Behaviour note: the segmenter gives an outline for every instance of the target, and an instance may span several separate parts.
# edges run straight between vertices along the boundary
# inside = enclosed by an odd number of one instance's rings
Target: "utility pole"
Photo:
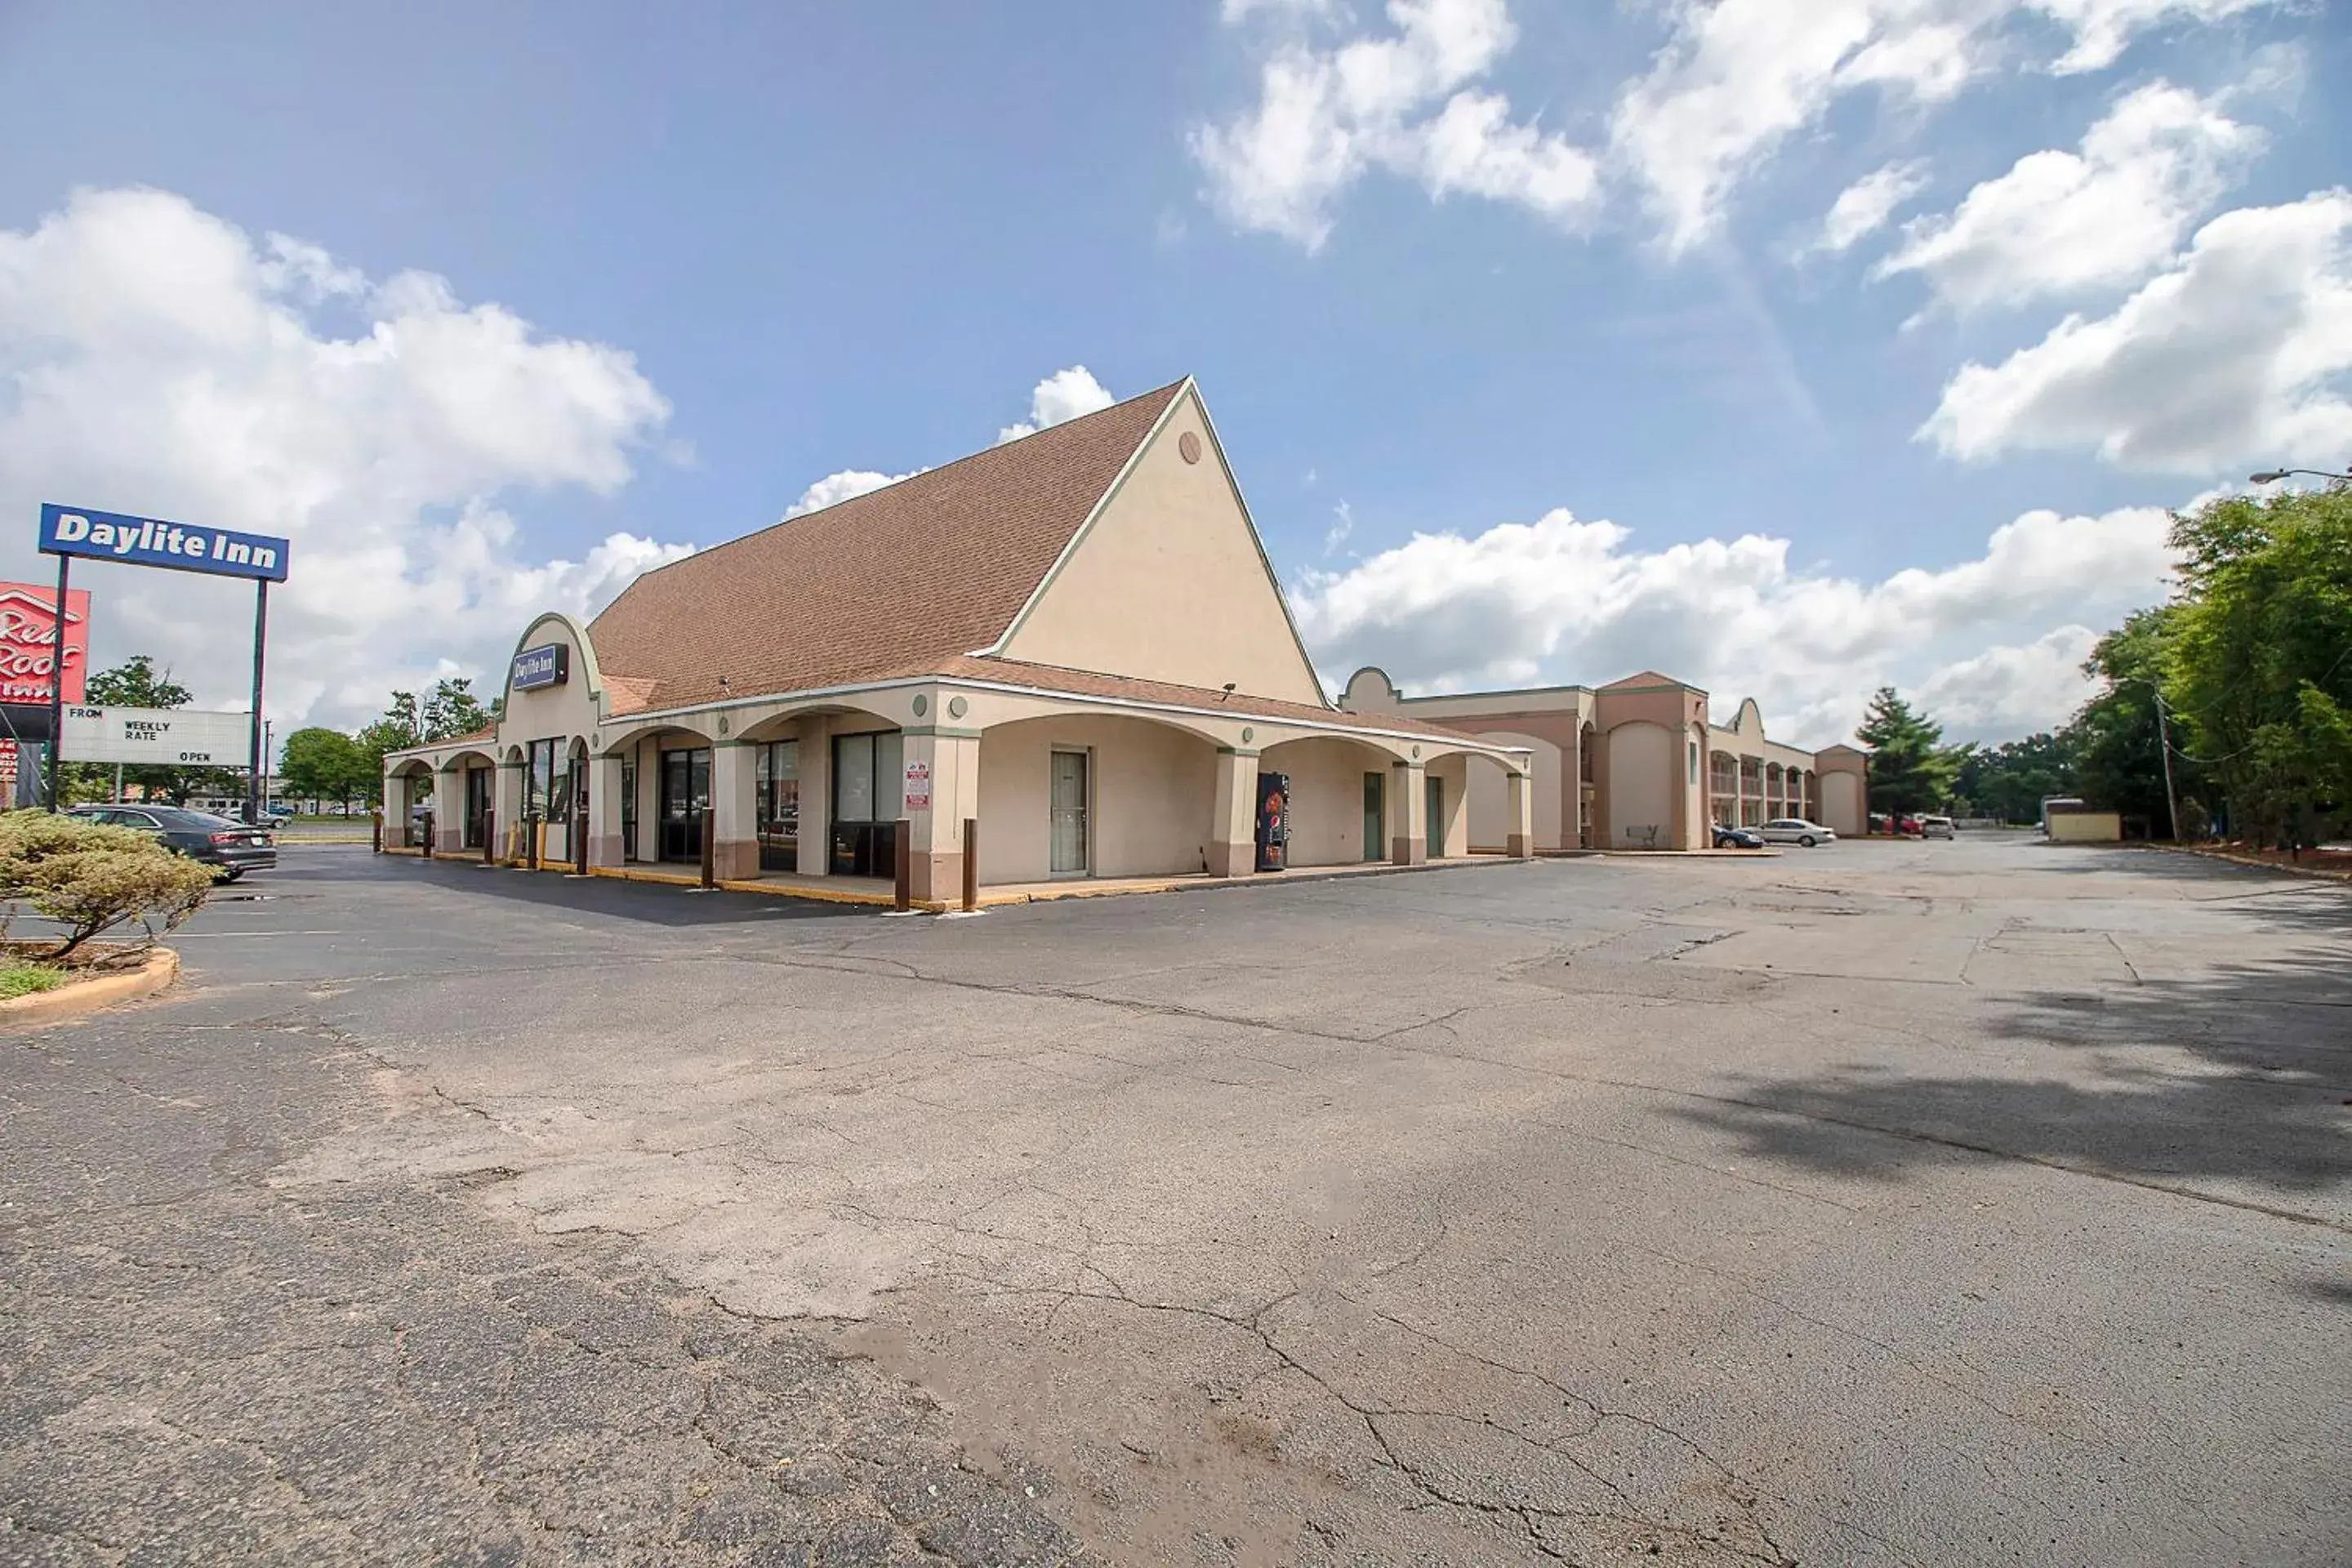
[[[2159,686],[2150,682],[2155,700],[2167,794],[2170,840],[2176,844],[2179,842],[2178,807],[2165,700]]]

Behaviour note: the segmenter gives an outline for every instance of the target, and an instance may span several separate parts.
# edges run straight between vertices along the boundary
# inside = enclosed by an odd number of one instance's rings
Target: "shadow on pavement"
[[[602,877],[574,878],[552,872],[483,867],[477,863],[439,858],[428,862],[402,857],[362,857],[365,875],[408,880],[537,909],[554,909],[673,927],[772,923],[784,921],[865,919],[880,912],[870,908],[769,895],[717,891],[703,893],[686,888]],[[332,868],[337,876],[352,877],[354,868],[347,862]]]
[[[2015,1075],[1921,1073],[1916,1066],[1853,1066],[1793,1079],[1748,1078],[1729,1089],[1738,1105],[1681,1110],[1674,1114],[1738,1136],[1752,1155],[1818,1172],[1901,1181],[1921,1162],[1921,1143],[1948,1146],[1955,1162],[1990,1152],[2107,1172],[2153,1183],[2223,1178],[2285,1194],[2315,1194],[2352,1181],[2352,968],[2343,942],[2323,946],[2304,942],[2263,963],[2215,963],[2194,976],[2153,979],[2097,993],[2040,991],[1987,1002],[1995,1036],[2065,1053],[2064,1077],[2036,1076],[2030,1058]],[[2249,921],[2283,936],[2345,935],[2345,900],[2263,906]]]

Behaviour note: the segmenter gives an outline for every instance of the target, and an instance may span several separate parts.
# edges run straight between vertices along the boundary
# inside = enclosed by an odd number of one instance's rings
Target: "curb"
[[[110,974],[0,1001],[0,1028],[46,1026],[157,994],[173,983],[179,974],[180,958],[174,949],[152,948],[139,971]]]
[[[2179,845],[2161,845],[2143,843],[2132,847],[2147,851],[2188,854],[2247,868],[2277,872],[2292,876],[2352,884],[2352,871],[2284,864],[2222,850]]]

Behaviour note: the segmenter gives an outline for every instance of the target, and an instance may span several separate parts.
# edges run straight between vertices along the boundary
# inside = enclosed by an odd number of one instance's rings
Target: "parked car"
[[[1948,816],[1930,815],[1919,818],[1919,832],[1923,838],[1942,838],[1950,839],[1956,837],[1956,828],[1953,819]]]
[[[75,807],[69,815],[110,825],[126,826],[148,833],[175,852],[213,867],[219,879],[232,883],[252,869],[274,868],[278,860],[273,836],[267,827],[251,826],[219,816],[177,807],[139,804]]]
[[[1715,848],[1761,849],[1766,842],[1756,829],[1716,825],[1713,830],[1713,844]]]
[[[1835,841],[1837,835],[1826,826],[1800,818],[1781,818],[1766,821],[1757,830],[1767,843],[1792,843],[1807,847]]]

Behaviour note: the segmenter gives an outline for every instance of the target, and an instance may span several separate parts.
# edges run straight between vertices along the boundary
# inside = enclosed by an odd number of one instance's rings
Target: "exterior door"
[[[659,856],[664,860],[698,862],[702,853],[704,809],[709,805],[710,752],[705,748],[661,752]]]
[[[1425,779],[1425,838],[1427,852],[1431,858],[1443,858],[1444,854],[1444,781],[1439,778],[1428,775]]]
[[[483,767],[467,769],[465,775],[465,805],[462,844],[466,849],[481,849],[487,846],[494,799],[495,769]]]
[[[1084,876],[1089,870],[1088,754],[1083,752],[1055,751],[1051,753],[1050,812],[1051,816],[1050,872],[1056,876]]]
[[[620,811],[624,861],[634,862],[639,858],[637,794],[637,763],[634,745],[622,763]]]
[[[1363,816],[1362,860],[1373,861],[1384,858],[1383,841],[1385,835],[1385,774],[1368,771],[1363,776]]]

